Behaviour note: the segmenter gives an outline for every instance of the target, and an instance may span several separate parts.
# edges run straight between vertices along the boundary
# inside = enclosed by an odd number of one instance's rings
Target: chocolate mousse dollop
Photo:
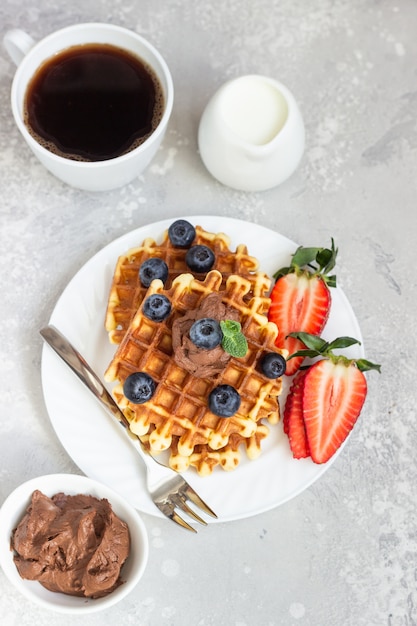
[[[37,489],[32,495],[31,502],[24,517],[12,534],[11,547],[15,551],[14,560],[21,578],[39,581],[47,590],[78,596],[97,598],[107,595],[121,584],[120,569],[129,555],[130,545],[128,525],[116,516],[108,500],[86,495],[78,495],[72,496],[59,493],[50,498]]]
[[[196,320],[204,318],[212,318],[219,322],[227,320],[239,321],[239,315],[238,311],[224,304],[219,293],[213,293],[204,298],[199,308],[188,311],[181,317],[175,320],[172,327],[172,339],[174,358],[178,365],[198,378],[212,377],[222,371],[232,356],[219,345],[212,349],[205,349],[197,347],[191,340],[189,336],[189,330]]]

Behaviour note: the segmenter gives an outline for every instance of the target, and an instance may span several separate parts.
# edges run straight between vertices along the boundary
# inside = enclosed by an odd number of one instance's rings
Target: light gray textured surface
[[[72,22],[107,21],[138,30],[161,50],[172,71],[176,92],[174,111],[164,145],[151,167],[129,187],[106,194],[91,194],[66,187],[47,173],[31,154],[15,128],[8,101],[14,67],[2,50],[0,56],[0,190],[2,291],[0,336],[1,340],[0,504],[19,483],[42,473],[79,472],[57,439],[45,410],[40,383],[41,339],[37,333],[69,279],[96,251],[123,233],[154,220],[185,214],[231,215],[265,225],[304,245],[321,245],[333,235],[339,247],[338,278],[359,319],[368,358],[383,364],[382,374],[370,373],[368,399],[354,434],[338,459],[318,483],[284,506],[247,520],[211,526],[193,537],[162,520],[144,515],[151,542],[149,567],[140,585],[124,602],[106,613],[81,619],[51,615],[22,599],[0,571],[0,620],[3,626],[130,624],[152,626],[409,626],[417,623],[416,386],[416,293],[415,250],[417,239],[416,183],[417,151],[417,4],[412,0],[301,1],[245,0],[211,1],[117,0],[60,2],[3,0],[0,7],[1,36],[9,27],[22,27],[37,39]],[[306,124],[307,145],[302,164],[289,181],[272,191],[248,195],[223,187],[209,176],[199,158],[196,140],[199,117],[210,96],[226,79],[253,72],[274,76],[289,87],[300,104]]]

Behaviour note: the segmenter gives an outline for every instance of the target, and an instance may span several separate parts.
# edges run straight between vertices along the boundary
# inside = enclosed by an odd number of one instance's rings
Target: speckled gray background
[[[193,537],[161,520],[144,515],[151,545],[149,566],[140,585],[123,603],[105,613],[83,618],[52,616],[21,598],[0,571],[0,619],[2,626],[132,624],[140,626],[411,626],[417,624],[416,387],[416,285],[415,248],[417,241],[416,183],[417,179],[417,3],[413,0],[311,0],[211,0],[80,1],[67,2],[3,0],[0,6],[0,31],[19,26],[37,38],[77,21],[106,21],[128,27],[148,37],[162,52],[171,68],[176,90],[174,110],[165,141],[151,167],[128,187],[102,195],[70,189],[47,173],[29,151],[15,128],[8,101],[14,67],[2,49],[0,53],[0,92],[1,338],[0,504],[17,484],[41,473],[80,472],[56,438],[45,410],[40,382],[41,341],[38,334],[66,283],[91,255],[118,236],[153,220],[184,214],[230,215],[263,224],[305,245],[321,245],[333,235],[339,247],[338,278],[359,319],[368,358],[383,364],[382,374],[369,375],[369,397],[353,436],[333,466],[317,484],[280,508],[244,521],[213,525]],[[252,72],[275,76],[289,87],[298,101],[306,122],[307,144],[302,164],[289,181],[269,192],[248,195],[222,186],[210,177],[199,158],[196,139],[199,119],[209,97],[226,79]]]

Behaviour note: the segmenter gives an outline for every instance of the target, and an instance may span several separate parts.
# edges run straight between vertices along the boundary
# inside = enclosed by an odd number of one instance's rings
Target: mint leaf
[[[237,333],[232,336],[223,336],[222,346],[224,350],[232,356],[237,358],[242,357],[246,355],[248,349],[248,345],[245,336],[241,333]]]
[[[220,321],[220,325],[223,333],[222,346],[223,349],[232,356],[238,358],[245,356],[248,349],[248,344],[244,335],[241,331],[241,323],[231,320],[226,320],[224,321]]]
[[[220,325],[224,336],[232,337],[234,335],[241,332],[241,325],[239,322],[231,320],[227,320],[223,321],[224,320],[220,321]]]

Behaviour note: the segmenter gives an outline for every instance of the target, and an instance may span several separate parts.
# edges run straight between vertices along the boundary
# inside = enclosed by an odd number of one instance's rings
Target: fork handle
[[[130,429],[128,420],[118,406],[99,378],[82,356],[68,340],[52,324],[40,329],[40,333],[43,338],[72,370],[87,387],[112,416],[115,417],[124,428],[131,439],[138,444],[137,448],[142,459],[147,466],[149,462],[161,464],[149,454],[141,441]]]

